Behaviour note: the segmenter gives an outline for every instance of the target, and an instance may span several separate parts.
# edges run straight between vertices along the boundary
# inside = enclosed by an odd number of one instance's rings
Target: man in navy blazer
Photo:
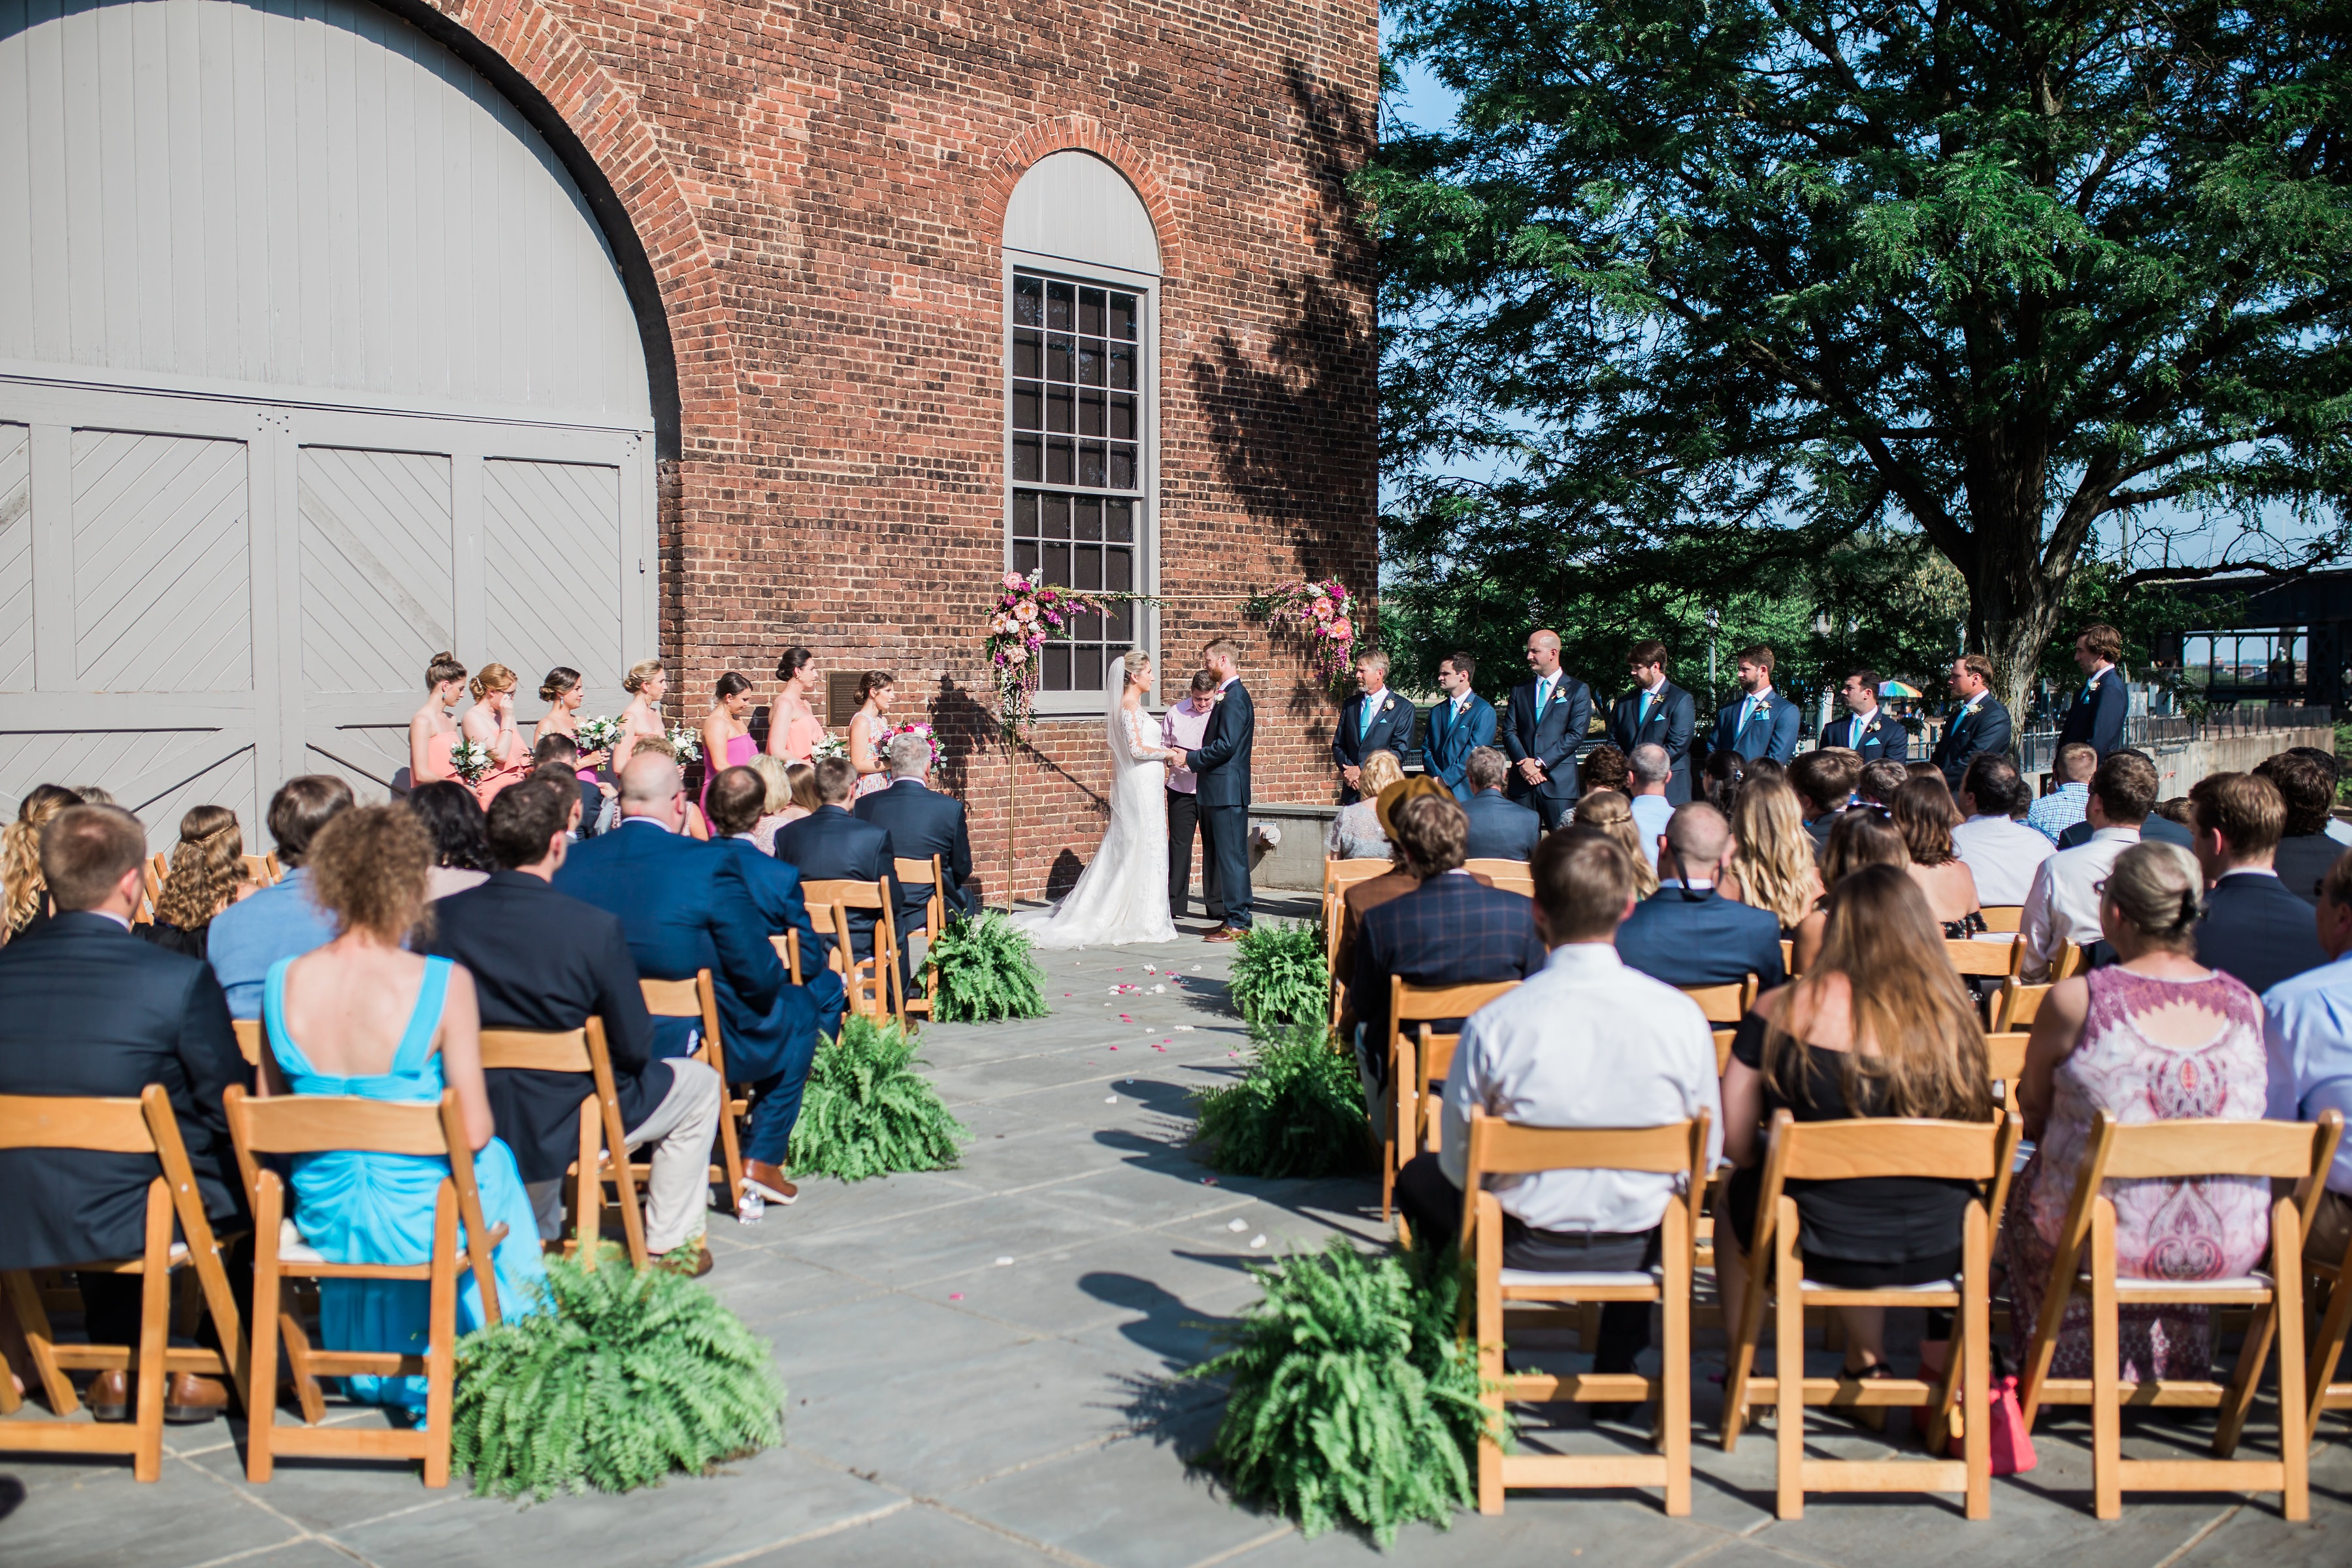
[[[1544,832],[1537,812],[1507,799],[1502,790],[1508,775],[1508,763],[1498,749],[1484,746],[1472,753],[1467,763],[1467,780],[1475,793],[1463,805],[1467,821],[1466,858],[1529,861]]]
[[[948,914],[976,915],[978,905],[968,885],[974,870],[965,804],[929,787],[932,746],[928,737],[910,733],[895,736],[886,747],[886,763],[891,781],[887,787],[856,801],[852,814],[857,820],[885,828],[890,837],[894,857],[927,860],[938,855],[942,868],[941,897]],[[914,931],[927,930],[931,883],[927,879],[906,881],[898,886],[898,934],[903,947]]]
[[[1628,668],[1633,689],[1618,699],[1612,707],[1609,729],[1611,742],[1630,759],[1640,744],[1657,744],[1665,751],[1671,769],[1664,797],[1669,805],[1679,805],[1691,798],[1690,745],[1696,731],[1696,704],[1692,694],[1669,681],[1666,676],[1668,651],[1661,641],[1645,638],[1628,650]]]
[[[1495,744],[1498,721],[1495,708],[1471,689],[1476,662],[1470,653],[1457,650],[1440,661],[1437,679],[1444,700],[1430,709],[1423,750],[1423,769],[1453,791],[1457,800],[1466,802],[1471,796],[1465,768],[1472,751]]]
[[[1818,742],[1820,749],[1843,748],[1855,752],[1865,763],[1883,759],[1906,761],[1910,736],[1903,724],[1879,704],[1880,675],[1874,669],[1862,668],[1848,673],[1840,690],[1848,713],[1822,727]]]
[[[2004,755],[2010,752],[2012,730],[2011,715],[1990,689],[1993,670],[1990,660],[1982,654],[1968,654],[1952,661],[1948,688],[1959,705],[1952,711],[1929,760],[1941,771],[1956,797],[1964,782],[1969,765],[1979,754]]]
[[[681,771],[670,758],[651,753],[633,757],[620,778],[620,821],[613,831],[576,845],[553,879],[553,889],[619,917],[640,977],[667,980],[692,979],[702,968],[712,971],[730,1078],[744,1079],[737,1062],[787,1072],[795,1061],[803,1076],[814,1053],[817,1023],[814,1003],[805,988],[793,986],[768,936],[766,921],[729,852],[685,835],[687,797]],[[747,1160],[746,1183],[770,1201],[790,1204],[798,1194],[781,1171],[782,1149],[770,1149],[755,1163]],[[658,1018],[655,1025],[655,1055],[665,1058],[691,1054],[699,1027],[689,1018]]]
[[[1415,707],[1386,688],[1389,657],[1377,647],[1364,646],[1356,650],[1353,667],[1358,691],[1346,700],[1334,731],[1332,755],[1341,778],[1340,804],[1347,805],[1360,802],[1360,768],[1365,759],[1377,751],[1389,751],[1402,763],[1408,752],[1416,716]]]
[[[1592,703],[1588,687],[1560,668],[1559,636],[1550,630],[1538,630],[1528,637],[1526,652],[1531,678],[1511,689],[1502,728],[1504,748],[1512,766],[1508,796],[1537,810],[1548,830],[1565,821],[1579,794],[1577,759],[1587,742]]]
[[[2193,851],[2210,885],[2197,934],[2197,962],[2235,976],[2259,995],[2278,983],[2329,962],[2320,945],[2311,906],[2286,887],[2273,869],[2273,858],[2287,816],[2284,797],[2271,781],[2248,773],[2210,773],[2192,788]]]
[[[856,769],[846,757],[829,757],[816,763],[814,783],[822,804],[814,813],[779,828],[774,836],[775,858],[796,868],[803,880],[833,879],[873,881],[894,875],[895,843],[887,828],[856,818],[845,808],[856,788]],[[853,952],[859,960],[873,956],[875,911],[847,910]]]
[[[1773,689],[1770,679],[1776,658],[1770,647],[1759,645],[1744,650],[1737,658],[1737,674],[1741,695],[1719,710],[1711,736],[1712,752],[1732,752],[1746,761],[1764,757],[1785,765],[1794,755],[1801,727],[1801,716],[1797,705]]]
[[[2085,676],[2084,685],[2076,691],[2061,725],[2059,744],[2080,742],[2093,746],[2101,759],[2123,746],[2129,696],[2116,664],[2122,648],[2120,633],[2105,623],[2094,623],[2076,637],[2074,658]]]
[[[1617,931],[1616,947],[1624,963],[1669,985],[1692,986],[1735,984],[1753,973],[1763,990],[1781,984],[1786,978],[1778,920],[1769,912],[1722,897],[1716,886],[1735,848],[1727,823],[1718,809],[1703,802],[1678,806],[1668,825],[1659,856],[1660,889],[1636,907]]]
[[[764,852],[750,836],[765,805],[765,781],[749,766],[724,769],[711,785],[709,803],[714,845],[733,857],[734,867],[760,911],[765,930],[771,937],[797,933],[804,985],[815,1012],[817,1037],[836,1037],[847,998],[845,982],[824,963],[834,940],[830,931],[820,935],[808,914],[801,889],[802,874],[796,868]]]
[[[1233,942],[1252,927],[1254,917],[1248,826],[1255,729],[1254,705],[1237,673],[1238,644],[1221,637],[1204,649],[1204,666],[1218,678],[1220,694],[1201,746],[1186,752],[1185,765],[1196,775],[1200,821],[1217,868],[1217,884],[1225,912],[1223,923],[1204,935],[1205,942]]]

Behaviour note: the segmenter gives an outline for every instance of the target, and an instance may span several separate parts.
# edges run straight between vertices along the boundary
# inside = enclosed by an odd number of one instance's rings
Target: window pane
[[[1060,495],[1051,495],[1043,498],[1043,536],[1051,539],[1068,539],[1071,535],[1070,512],[1071,497]]]
[[[1137,447],[1129,444],[1114,443],[1110,445],[1108,478],[1102,481],[1111,488],[1132,490],[1138,488]],[[1100,444],[1089,443],[1090,447],[1100,449]]]
[[[1055,335],[1048,338],[1046,351],[1046,374],[1049,379],[1058,382],[1070,383],[1075,381],[1075,342],[1070,337]]]
[[[1084,541],[1099,541],[1103,538],[1102,528],[1102,501],[1097,498],[1083,497],[1075,499],[1075,538]]]
[[[1133,522],[1133,503],[1127,500],[1114,500],[1106,502],[1107,537],[1113,542],[1130,542],[1134,540]]]
[[[1035,481],[1043,479],[1042,447],[1040,437],[1033,436],[1015,436],[1013,444],[1014,479]]]
[[[1013,374],[1017,376],[1042,377],[1042,337],[1036,331],[1024,330],[1014,332],[1013,357]]]
[[[1042,686],[1046,690],[1071,690],[1071,650],[1067,645],[1049,642],[1043,650],[1044,661]]]
[[[1072,484],[1076,482],[1074,444],[1068,437],[1055,437],[1048,442],[1046,482],[1059,484]]]
[[[1013,551],[1013,570],[1026,576],[1036,570],[1039,554],[1038,547],[1034,542],[1020,542],[1015,544]]]
[[[1132,342],[1137,340],[1138,297],[1134,294],[1113,292],[1109,296],[1110,333],[1112,337]]]
[[[1104,394],[1093,391],[1082,391],[1079,395],[1079,416],[1078,432],[1085,435],[1100,436],[1105,434],[1105,416]]]
[[[1073,682],[1075,689],[1095,691],[1103,690],[1104,661],[1101,647],[1082,646],[1073,650]]]
[[[1101,616],[1084,615],[1074,617],[1073,628],[1076,640],[1081,643],[1100,643],[1103,634],[1103,623]]]
[[[1016,382],[1013,395],[1013,423],[1015,430],[1034,430],[1041,427],[1042,385],[1035,382]]]
[[[1134,590],[1134,556],[1132,551],[1113,547],[1105,551],[1105,589],[1115,593],[1129,593]]]
[[[1042,556],[1043,571],[1046,583],[1058,585],[1069,585],[1071,564],[1071,548],[1068,544],[1048,542],[1043,546]]]
[[[1133,348],[1113,342],[1108,353],[1109,363],[1108,384],[1113,387],[1130,391],[1136,389],[1135,353]]]
[[[1137,438],[1135,400],[1132,395],[1114,393],[1108,395],[1108,430],[1104,432],[1116,439],[1129,440]]]
[[[1104,442],[1099,441],[1084,441],[1079,444],[1078,484],[1099,488],[1108,484]]]
[[[1039,496],[1034,492],[1016,492],[1013,504],[1013,529],[1016,537],[1035,538],[1038,531]]]
[[[1078,365],[1077,380],[1084,385],[1103,386],[1105,375],[1105,345],[1098,339],[1082,338],[1077,340]]]
[[[1051,281],[1047,284],[1047,326],[1066,331],[1074,326],[1074,286],[1066,282]]]
[[[1102,588],[1102,550],[1097,546],[1082,546],[1076,547],[1074,564],[1076,577],[1071,585],[1080,590],[1097,590]]]
[[[1060,386],[1053,386],[1047,390],[1045,400],[1047,412],[1046,428],[1058,432],[1069,433],[1075,428],[1075,389]]]
[[[1042,321],[1043,280],[1034,277],[1016,276],[1014,282],[1013,305],[1013,320],[1017,324],[1036,325]]]
[[[1105,331],[1105,290],[1088,288],[1080,289],[1078,331],[1099,336]]]

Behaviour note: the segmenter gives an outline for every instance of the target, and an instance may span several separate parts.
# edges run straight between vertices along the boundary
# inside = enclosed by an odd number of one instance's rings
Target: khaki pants
[[[644,1197],[646,1240],[649,1253],[665,1254],[702,1237],[708,1212],[709,1165],[723,1097],[716,1072],[707,1064],[685,1058],[671,1058],[671,1089],[641,1124],[625,1133],[630,1149],[652,1146],[651,1169]],[[557,1180],[528,1184],[542,1242],[561,1239],[565,1214],[565,1182]]]

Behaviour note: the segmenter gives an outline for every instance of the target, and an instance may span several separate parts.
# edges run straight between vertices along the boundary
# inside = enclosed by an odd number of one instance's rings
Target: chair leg
[[[444,1181],[437,1197],[430,1281],[429,1327],[426,1363],[427,1390],[427,1446],[424,1458],[424,1485],[429,1489],[446,1488],[450,1466],[450,1425],[454,1403],[454,1346],[457,1334],[457,1265],[458,1254],[457,1205],[454,1183]]]
[[[1781,1198],[1774,1256],[1776,1314],[1776,1380],[1778,1391],[1777,1478],[1777,1516],[1784,1521],[1802,1518],[1804,1502],[1801,1478],[1804,1434],[1804,1314],[1801,1304],[1801,1267],[1796,1250],[1798,1218],[1792,1198]]]
[[[295,1312],[280,1312],[278,1330],[283,1342],[299,1411],[305,1423],[315,1426],[324,1422],[327,1415],[320,1376],[314,1370],[313,1351],[307,1333]]]
[[[2233,1456],[2258,1390],[2262,1375],[2278,1324],[2278,1308],[2276,1301],[2255,1309],[2244,1334],[2229,1384],[2221,1400],[2210,1451],[2216,1458],[2228,1459]]]
[[[594,1270],[601,1242],[603,1183],[598,1158],[603,1141],[595,1095],[592,1093],[581,1105],[572,1197],[575,1247],[583,1270]],[[625,1163],[625,1151],[616,1152],[616,1158]]]
[[[1663,1242],[1662,1359],[1659,1409],[1666,1474],[1664,1511],[1668,1517],[1687,1517],[1692,1507],[1690,1409],[1691,1375],[1690,1332],[1691,1274],[1687,1212],[1678,1201],[1668,1202]]]
[[[2308,1427],[2305,1424],[2304,1274],[2301,1265],[2301,1238],[2298,1215],[2292,1199],[2282,1197],[2273,1207],[2273,1233],[2280,1263],[2276,1266],[2275,1314],[2279,1326],[2279,1424],[2283,1481],[2282,1513],[2289,1522],[2303,1523],[2308,1521]]]
[[[1481,1223],[1476,1235],[1476,1289],[1475,1317],[1482,1404],[1488,1415],[1479,1439],[1477,1484],[1479,1512],[1496,1516],[1506,1510],[1499,1433],[1505,1403],[1500,1385],[1505,1371],[1504,1313],[1499,1295],[1502,1247],[1500,1225]],[[1492,1203],[1491,1198],[1481,1196],[1482,1205]]]
[[[603,1140],[613,1151],[612,1180],[615,1186],[621,1215],[625,1247],[633,1268],[643,1271],[650,1262],[645,1237],[643,1211],[634,1167],[615,1105],[604,1109]],[[722,1094],[721,1122],[730,1121],[731,1102]],[[596,1190],[600,1205],[604,1194],[601,1180]]]
[[[160,1178],[151,1185],[146,1225],[140,1335],[133,1373],[133,1406],[137,1426],[133,1479],[143,1483],[160,1480],[165,1392],[168,1380],[166,1363],[172,1311],[173,1280],[167,1262],[173,1240],[173,1219],[166,1184]]]
[[[1981,1205],[1971,1203],[1965,1220],[1960,1341],[1953,1357],[1963,1378],[1962,1405],[1965,1426],[1962,1445],[1966,1473],[1965,1514],[1969,1520],[1990,1519],[1990,1242],[1988,1215]]]
[[[80,1408],[69,1377],[55,1360],[53,1331],[31,1272],[13,1269],[5,1276],[9,1298],[30,1358],[53,1413],[60,1417],[71,1415]]]
[[[278,1262],[278,1241],[283,1216],[283,1187],[275,1173],[264,1172],[258,1179],[255,1235],[256,1262],[251,1316],[252,1348],[248,1363],[255,1395],[248,1405],[247,1434],[247,1471],[249,1483],[265,1484],[272,1479],[274,1460],[271,1443],[275,1422],[280,1298],[283,1283]],[[303,1368],[298,1361],[295,1368],[298,1391],[301,1388]]]
[[[2121,1512],[2119,1333],[2116,1279],[2115,1212],[2111,1202],[2103,1195],[2095,1201],[2091,1235],[2093,1274],[2091,1283],[2094,1508],[2095,1517],[2104,1521],[2117,1519]]]
[[[2307,1414],[2304,1426],[2306,1441],[2315,1434],[2326,1409],[2326,1398],[2345,1347],[2347,1330],[2352,1330],[2352,1269],[2340,1274],[2329,1293],[2316,1339],[2313,1342],[2306,1381]]]

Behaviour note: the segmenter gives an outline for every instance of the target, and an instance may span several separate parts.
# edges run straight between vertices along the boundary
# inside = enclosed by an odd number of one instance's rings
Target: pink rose
[[[1348,618],[1342,616],[1331,624],[1330,634],[1335,639],[1344,640],[1351,639],[1353,635],[1351,624]]]
[[[1017,591],[1025,589],[1028,585],[1024,577],[1019,573],[1007,573],[1003,579],[1003,586],[1008,590]]]

